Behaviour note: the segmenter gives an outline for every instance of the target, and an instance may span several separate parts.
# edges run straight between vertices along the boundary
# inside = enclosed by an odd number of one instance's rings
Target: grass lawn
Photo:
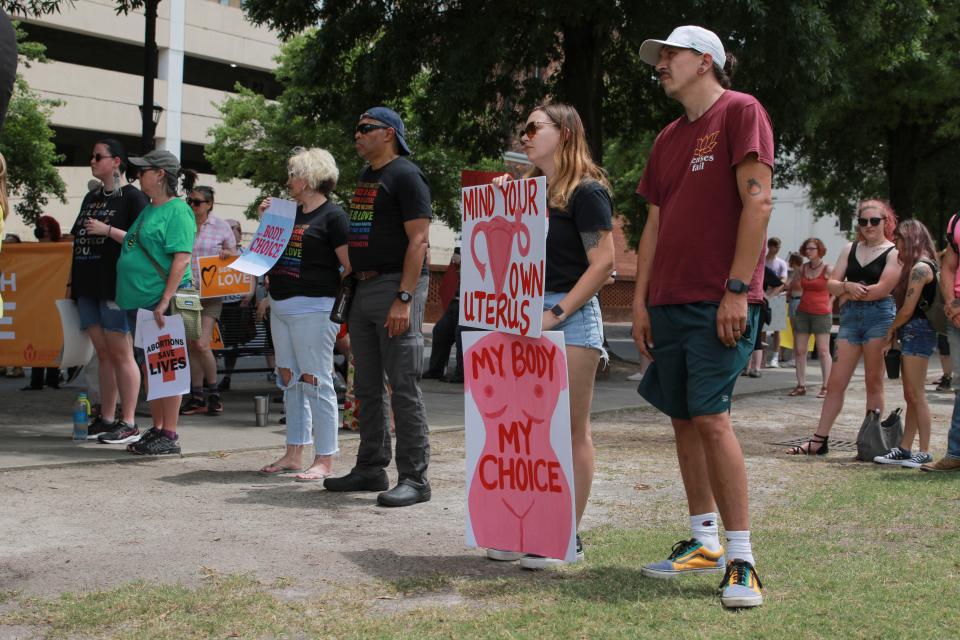
[[[277,597],[287,583],[263,584],[247,576],[210,575],[199,588],[131,584],[106,592],[69,594],[50,600],[24,598],[14,593],[0,593],[0,635],[17,627],[36,637],[153,638],[481,638],[752,638],[958,638],[955,622],[960,595],[960,474],[935,475],[900,469],[788,461],[783,464],[809,464],[808,483],[795,488],[780,507],[771,507],[754,519],[753,531],[766,598],[762,608],[737,612],[724,611],[715,592],[720,576],[693,576],[666,582],[642,578],[638,566],[663,556],[682,531],[601,528],[584,534],[588,562],[562,571],[536,574],[519,571],[508,579],[433,573],[416,579],[343,587],[320,599],[292,600]]]

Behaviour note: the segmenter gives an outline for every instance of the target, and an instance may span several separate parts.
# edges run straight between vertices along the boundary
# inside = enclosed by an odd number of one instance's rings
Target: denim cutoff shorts
[[[94,326],[100,326],[103,330],[121,333],[130,333],[131,329],[128,324],[126,311],[121,309],[113,300],[105,300],[81,295],[77,300],[78,313],[82,330]]]
[[[571,314],[552,330],[564,332],[564,339],[567,346],[575,346],[595,349],[606,355],[603,346],[603,322],[598,298],[594,295],[579,309]],[[546,292],[544,298],[544,310],[547,311],[560,302],[566,294],[561,292]]]
[[[926,358],[930,357],[938,343],[936,331],[925,317],[914,317],[898,330],[898,335],[901,345],[901,352],[903,356],[916,356]]]
[[[850,300],[841,307],[838,339],[845,340],[852,345],[862,345],[870,340],[884,338],[892,325],[896,312],[893,298],[889,296],[883,299],[874,301],[862,301]]]

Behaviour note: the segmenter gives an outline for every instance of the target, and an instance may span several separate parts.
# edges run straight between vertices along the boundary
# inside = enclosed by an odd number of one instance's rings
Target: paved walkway
[[[71,407],[81,387],[79,381],[59,390],[21,391],[27,380],[0,378],[0,465],[1,470],[119,461],[132,462],[142,459],[124,452],[123,448],[90,443],[77,446],[71,442]],[[283,445],[285,430],[278,422],[281,404],[271,403],[270,425],[263,428],[255,427],[253,396],[277,391],[266,381],[263,373],[235,374],[232,392],[224,394],[225,413],[217,417],[195,416],[182,418],[180,428],[184,455],[197,455],[220,451],[226,452],[275,448]],[[434,380],[425,380],[422,387],[431,430],[463,429],[463,387]],[[620,362],[609,379],[597,381],[592,411],[597,413],[647,406],[636,392],[636,383],[625,379],[632,370]],[[794,369],[766,370],[760,379],[740,378],[736,388],[736,395],[791,389],[795,385]],[[629,337],[629,326],[623,324],[607,325],[608,339],[614,354],[628,360],[636,359],[636,349]],[[811,385],[818,383],[819,371],[815,364],[808,371]],[[355,433],[342,433],[342,439],[358,438]],[[425,335],[429,337],[429,328],[425,327]],[[147,423],[149,418],[138,418]]]

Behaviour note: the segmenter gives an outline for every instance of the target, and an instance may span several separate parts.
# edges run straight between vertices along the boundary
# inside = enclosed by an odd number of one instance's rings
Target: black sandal
[[[814,455],[819,456],[826,455],[829,450],[828,440],[830,436],[821,436],[815,433],[802,445],[793,447],[787,450],[787,455]],[[819,448],[815,451],[812,451],[812,444],[818,444]]]

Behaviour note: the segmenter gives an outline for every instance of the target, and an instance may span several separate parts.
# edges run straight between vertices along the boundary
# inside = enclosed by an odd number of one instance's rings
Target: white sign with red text
[[[538,177],[504,182],[502,186],[492,184],[463,188],[461,202],[463,234],[461,271],[460,324],[473,327],[536,338],[541,334],[543,310],[546,236],[548,220],[546,178]]]
[[[183,394],[190,392],[190,374],[186,340],[183,320],[179,315],[163,316],[164,325],[161,329],[157,324],[153,312],[139,308],[137,316],[136,334],[138,345],[143,347],[148,377],[147,384],[148,388],[147,401]]]

